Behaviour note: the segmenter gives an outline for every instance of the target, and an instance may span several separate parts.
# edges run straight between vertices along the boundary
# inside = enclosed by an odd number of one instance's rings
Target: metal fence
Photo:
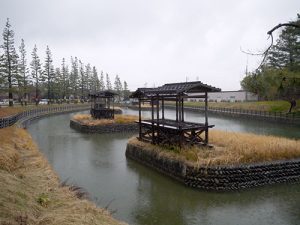
[[[241,109],[227,108],[212,107],[208,107],[208,112],[223,114],[233,115],[237,115],[245,117],[248,117],[263,118],[275,120],[290,121],[294,121],[298,123],[300,123],[300,118],[299,114],[297,115],[294,111],[293,113],[275,112],[266,111],[250,110]],[[192,107],[189,106],[184,108],[186,109],[200,111],[205,111],[205,107],[203,106],[196,106]],[[170,105],[167,106],[171,108],[175,107],[176,106]]]
[[[11,116],[5,117],[0,118],[0,129],[3,128],[13,125],[19,121],[23,120],[24,121],[28,119],[44,115],[53,114],[63,112],[68,112],[80,110],[89,109],[90,105],[86,104],[82,105],[73,105],[55,106],[47,107],[32,109],[27,110],[17,114]]]

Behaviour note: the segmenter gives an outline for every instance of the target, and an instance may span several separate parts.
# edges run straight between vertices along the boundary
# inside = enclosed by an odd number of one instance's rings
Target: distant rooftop
[[[115,92],[108,90],[103,90],[105,91],[101,91],[90,93],[89,96],[94,97],[102,97],[104,98],[113,97],[118,94],[115,93]]]

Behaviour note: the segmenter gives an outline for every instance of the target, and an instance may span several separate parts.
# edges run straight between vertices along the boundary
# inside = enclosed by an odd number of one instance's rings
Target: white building
[[[209,92],[208,95],[208,101],[211,102],[235,102],[254,101],[258,101],[258,97],[256,94],[242,90],[238,90],[240,91],[229,91],[213,92]],[[189,99],[189,101],[198,101],[201,99]]]

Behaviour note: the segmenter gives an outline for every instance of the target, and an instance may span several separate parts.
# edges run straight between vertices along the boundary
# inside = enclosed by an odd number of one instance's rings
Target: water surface
[[[268,224],[272,225],[287,224],[300,224],[300,184],[294,185],[284,184],[231,193],[214,193],[196,190],[188,188],[177,182],[125,157],[127,139],[135,134],[84,134],[69,128],[69,120],[72,114],[64,114],[46,118],[33,122],[28,129],[51,164],[62,180],[69,179],[69,183],[73,183],[84,188],[90,193],[90,197],[101,207],[106,207],[115,212],[113,216],[131,224],[146,225],[155,224],[170,225],[211,224],[215,225],[222,224]],[[249,120],[234,120],[229,118],[211,117],[209,121],[219,129],[266,134],[289,136],[295,138],[300,138],[299,128],[271,123],[254,122]],[[193,120],[199,116],[197,113],[186,113],[187,120]],[[173,111],[168,111],[168,117],[174,115]],[[126,112],[134,114],[138,112],[131,110]],[[150,114],[146,111],[145,116]]]

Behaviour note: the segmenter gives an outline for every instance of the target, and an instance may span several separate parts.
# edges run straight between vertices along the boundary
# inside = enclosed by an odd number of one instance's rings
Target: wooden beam
[[[205,95],[195,95],[186,97],[184,98],[205,98]]]
[[[141,125],[142,127],[141,122],[141,99],[139,99],[139,137],[141,140],[142,136],[142,128]]]
[[[159,96],[157,93],[157,100],[156,98],[157,103],[156,101],[157,116],[157,137],[159,137],[159,100],[158,96]]]
[[[184,100],[182,97],[181,101],[182,111],[182,116],[181,121],[184,122]]]
[[[176,122],[178,122],[178,98],[176,98]]]
[[[151,114],[152,118],[151,116],[152,126],[152,143],[154,144],[155,143],[154,136],[154,107],[153,98],[151,98]]]
[[[208,111],[208,105],[207,92],[205,92],[205,127],[206,125],[205,133],[205,137],[204,144],[208,144],[208,114],[207,109]]]
[[[164,98],[162,98],[162,119],[164,120],[165,119],[164,116]]]
[[[178,121],[181,121],[181,112],[180,114],[181,110],[180,97],[179,99],[178,97]]]

